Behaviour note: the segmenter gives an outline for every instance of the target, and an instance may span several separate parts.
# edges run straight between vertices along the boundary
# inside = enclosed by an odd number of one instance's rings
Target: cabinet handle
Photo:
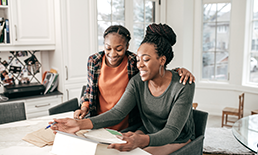
[[[15,41],[19,40],[17,38],[17,27],[18,26],[14,25],[15,29]]]
[[[65,66],[66,70],[66,80],[68,80],[68,68],[69,67]]]
[[[36,109],[37,108],[48,106],[51,104],[49,102],[48,104],[42,105],[35,105]]]
[[[67,100],[69,100],[69,91],[70,90],[66,89],[67,93]]]

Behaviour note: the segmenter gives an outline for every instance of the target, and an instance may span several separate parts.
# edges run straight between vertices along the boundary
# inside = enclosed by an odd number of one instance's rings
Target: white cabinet
[[[48,109],[61,103],[62,103],[62,95],[60,94],[61,95],[45,96],[43,95],[42,97],[38,96],[35,98],[22,99],[20,100],[10,101],[10,103],[17,102],[24,102],[25,106],[26,116],[27,119],[36,118],[34,117],[48,116],[49,114]],[[7,102],[4,104],[8,104],[8,102]]]
[[[12,43],[15,45],[48,45],[53,44],[55,43],[54,28],[54,4],[53,0],[11,0],[9,4],[11,7],[11,13],[12,15],[10,21],[11,26],[10,31],[10,32],[12,36]]]
[[[89,12],[90,8],[89,1],[81,0],[77,0],[75,3],[74,0],[60,0],[59,3],[54,6],[60,6],[60,15],[55,17],[61,21],[56,20],[56,34],[57,40],[56,45],[56,49],[54,53],[50,53],[51,63],[50,65],[56,68],[61,68],[61,72],[59,71],[60,74],[59,91],[63,92],[64,101],[71,99],[75,97],[79,97],[81,93],[82,86],[86,84],[87,78],[87,61],[90,54],[97,52],[91,50],[91,46],[90,27],[90,16]],[[61,63],[57,63],[58,60]]]
[[[45,116],[49,115],[48,109],[61,103],[62,103],[61,96],[56,96],[52,97],[52,96],[50,97],[37,97],[39,98],[25,100],[25,104],[26,114],[27,119],[29,119],[37,117]]]

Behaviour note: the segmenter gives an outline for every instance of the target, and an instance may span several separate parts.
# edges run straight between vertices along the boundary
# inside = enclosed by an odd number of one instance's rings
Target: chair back
[[[87,86],[83,85],[80,98],[82,98],[82,97],[84,94],[86,87]]]
[[[239,109],[239,114],[238,118],[241,119],[239,118],[243,118],[244,104],[244,94],[243,92],[240,96],[239,94],[239,107],[238,111]]]
[[[193,109],[193,117],[195,125],[195,134],[196,138],[200,136],[200,135],[204,135],[207,122],[208,114],[207,112],[202,111]]]
[[[21,102],[17,103],[1,103],[0,106],[0,124],[2,124],[16,121],[25,120],[26,120],[26,118],[24,102]]]
[[[195,125],[195,134],[196,138],[191,142],[174,152],[169,155],[186,155],[190,154],[197,155],[203,155],[203,143],[205,132],[208,115],[208,114],[209,113],[198,110],[193,109],[193,117]]]
[[[74,99],[69,100],[58,105],[49,109],[48,112],[49,110],[49,115],[57,114],[66,112],[73,111],[77,110],[79,108],[78,103],[78,99],[76,98],[72,98]]]

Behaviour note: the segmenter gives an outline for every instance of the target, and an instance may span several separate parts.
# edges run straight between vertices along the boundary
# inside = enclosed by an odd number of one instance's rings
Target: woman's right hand
[[[54,119],[54,123],[55,122],[57,123],[53,125],[50,128],[55,131],[53,132],[56,133],[55,129],[56,130],[59,130],[60,131],[69,133],[74,134],[80,130],[80,124],[77,122],[80,120],[76,120],[71,118],[67,118],[63,119]],[[49,122],[49,124],[52,124],[53,122]]]
[[[74,119],[83,119],[86,115],[88,112],[88,111],[87,107],[83,106],[85,107],[81,107],[81,109],[75,111],[74,114]]]

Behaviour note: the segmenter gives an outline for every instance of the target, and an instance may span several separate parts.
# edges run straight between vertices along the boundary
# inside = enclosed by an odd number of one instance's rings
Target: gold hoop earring
[[[161,72],[161,68],[163,68],[163,66],[161,64],[159,68],[159,75],[160,73],[161,77],[164,77],[165,73],[165,68],[162,75]]]

